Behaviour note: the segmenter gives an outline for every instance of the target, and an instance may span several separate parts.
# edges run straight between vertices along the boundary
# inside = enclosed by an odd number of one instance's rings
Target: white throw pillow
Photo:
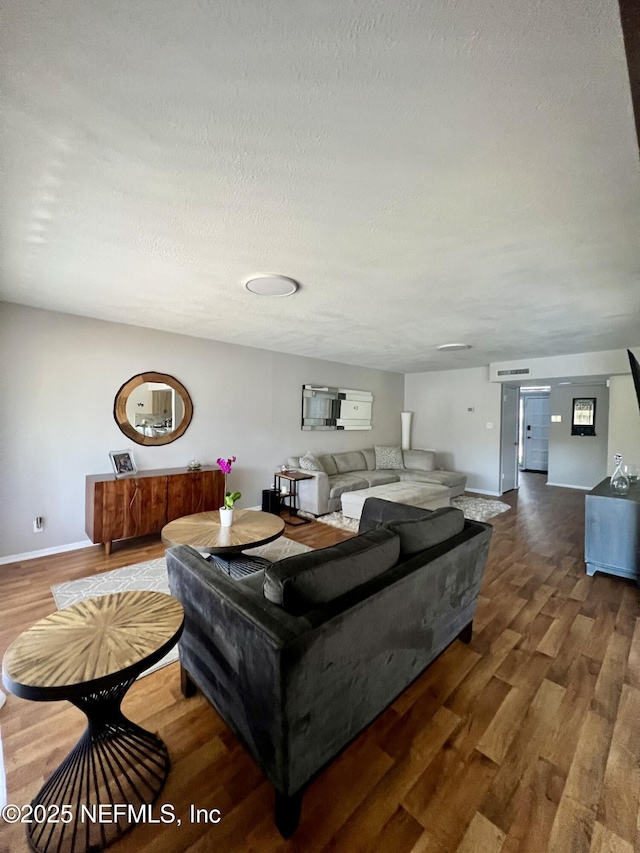
[[[304,456],[300,457],[299,463],[299,467],[307,471],[324,472],[324,468],[317,457],[310,451],[308,451]]]
[[[378,470],[390,470],[404,469],[404,463],[402,454],[402,450],[400,446],[382,446],[374,445],[376,468]]]

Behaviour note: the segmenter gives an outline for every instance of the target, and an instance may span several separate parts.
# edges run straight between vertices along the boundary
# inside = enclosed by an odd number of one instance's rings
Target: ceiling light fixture
[[[280,297],[289,296],[296,292],[299,286],[297,282],[289,277],[278,274],[258,274],[249,278],[245,281],[244,285],[248,291],[256,295],[275,297]]]
[[[462,343],[450,343],[437,346],[438,351],[451,352],[465,350],[470,349],[471,345],[466,344]]]

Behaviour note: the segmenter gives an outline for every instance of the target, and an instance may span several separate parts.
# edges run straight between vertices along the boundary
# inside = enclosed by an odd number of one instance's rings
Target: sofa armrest
[[[292,470],[311,475],[311,479],[299,480],[297,484],[299,508],[314,515],[321,515],[329,512],[329,503],[330,489],[329,476],[324,472],[319,472],[304,470],[297,467]]]
[[[291,616],[275,605],[249,592],[188,546],[176,546],[167,551],[167,566],[170,591],[182,604],[185,612],[185,628],[179,643],[180,662],[193,680],[239,738],[267,776],[280,791],[287,791],[286,728],[282,666],[283,651],[293,640],[308,630],[309,624],[306,619]]]

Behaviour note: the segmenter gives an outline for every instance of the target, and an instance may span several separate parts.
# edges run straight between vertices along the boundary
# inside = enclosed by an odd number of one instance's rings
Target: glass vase
[[[610,479],[610,486],[613,493],[619,495],[624,495],[629,492],[630,482],[628,477],[624,472],[622,465],[622,458],[620,454],[616,454],[614,458],[616,468]]]

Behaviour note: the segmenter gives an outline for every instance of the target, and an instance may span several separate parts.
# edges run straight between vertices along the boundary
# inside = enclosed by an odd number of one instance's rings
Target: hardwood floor
[[[630,853],[639,849],[640,761],[640,593],[634,583],[601,575],[586,577],[583,560],[584,493],[544,486],[544,475],[525,474],[520,492],[504,496],[514,508],[491,520],[495,530],[470,646],[457,641],[308,788],[300,828],[291,840],[283,841],[272,824],[272,789],[225,725],[201,695],[185,700],[180,693],[177,663],[137,681],[124,702],[125,715],[158,734],[168,745],[174,766],[159,801],[173,804],[182,826],[140,825],[111,848],[115,853],[138,851],[253,853],[389,851],[393,853]],[[161,556],[164,547],[154,539],[114,546],[111,557],[94,548],[0,568],[0,652],[21,631],[54,609],[50,584]],[[83,731],[83,715],[64,703],[34,703],[9,696],[0,718],[9,803],[25,804]],[[319,548],[348,536],[341,531],[314,523],[297,528],[286,526],[285,535]],[[28,850],[22,826],[0,825],[0,851],[15,853]],[[221,809],[221,823],[209,826],[189,821],[189,804],[201,809]]]

